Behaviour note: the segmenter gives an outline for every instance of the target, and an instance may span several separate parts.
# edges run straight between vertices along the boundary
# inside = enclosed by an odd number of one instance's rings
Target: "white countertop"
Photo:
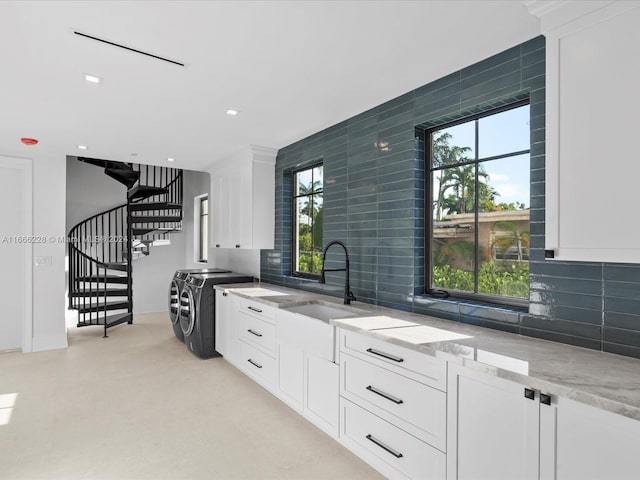
[[[519,383],[546,393],[565,397],[635,419],[640,420],[640,360],[632,358],[494,330],[358,302],[354,302],[351,306],[358,313],[353,318],[333,319],[329,322],[338,327],[358,332],[438,358]],[[215,289],[228,289],[237,295],[280,308],[317,302],[330,304],[348,309],[339,298],[263,283],[257,288],[252,284],[216,285]]]

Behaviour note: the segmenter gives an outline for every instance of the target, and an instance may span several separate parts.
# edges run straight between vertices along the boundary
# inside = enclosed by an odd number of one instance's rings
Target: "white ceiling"
[[[139,163],[166,164],[166,157],[176,157],[175,167],[199,170],[249,144],[280,148],[420,86],[540,34],[539,22],[520,1],[260,1],[252,2],[196,1],[26,2],[0,1],[0,153],[30,156],[47,154],[78,155]],[[73,35],[72,29],[185,63],[184,68]],[[87,84],[82,75],[87,72],[104,78],[102,85]],[[20,137],[35,137],[41,142],[33,148],[20,145]],[[229,107],[242,111],[236,118],[224,114]],[[88,145],[89,151],[78,152],[77,144]]]

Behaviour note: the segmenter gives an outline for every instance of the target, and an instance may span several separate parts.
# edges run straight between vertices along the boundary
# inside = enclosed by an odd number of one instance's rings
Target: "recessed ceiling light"
[[[238,110],[230,109],[229,108],[226,112],[226,114],[231,115],[229,116],[234,116],[238,114],[239,112]]]
[[[91,74],[86,74],[85,72],[84,77],[86,81],[91,83],[98,84],[102,83],[102,78]]]
[[[87,150],[88,148],[87,146],[83,145],[78,145],[77,148],[81,150]]]
[[[172,162],[176,161],[175,160],[174,158],[167,158],[167,161]]]

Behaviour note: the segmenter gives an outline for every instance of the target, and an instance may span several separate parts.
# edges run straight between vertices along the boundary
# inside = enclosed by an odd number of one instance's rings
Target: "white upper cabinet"
[[[526,2],[530,12],[541,18],[542,31],[546,39],[546,249],[553,250],[556,259],[567,260],[640,263],[640,223],[633,220],[632,208],[637,204],[640,167],[634,142],[637,132],[637,113],[640,108],[640,97],[635,93],[640,80],[640,2],[595,1],[591,2],[533,2]]]
[[[250,146],[222,161],[218,162],[211,167],[211,199],[210,204],[211,226],[211,248],[270,249],[274,247],[275,171],[276,150],[255,146]]]

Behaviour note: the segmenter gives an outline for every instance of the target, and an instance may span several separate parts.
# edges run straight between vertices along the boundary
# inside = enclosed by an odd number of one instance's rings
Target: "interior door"
[[[29,242],[31,233],[31,191],[28,186],[31,182],[31,164],[29,160],[0,157],[0,229],[0,263],[3,273],[0,277],[0,310],[2,317],[0,324],[0,351],[23,348],[23,334],[25,322],[31,322],[30,299],[31,279],[31,256],[32,248]],[[29,342],[26,350],[31,350]]]

